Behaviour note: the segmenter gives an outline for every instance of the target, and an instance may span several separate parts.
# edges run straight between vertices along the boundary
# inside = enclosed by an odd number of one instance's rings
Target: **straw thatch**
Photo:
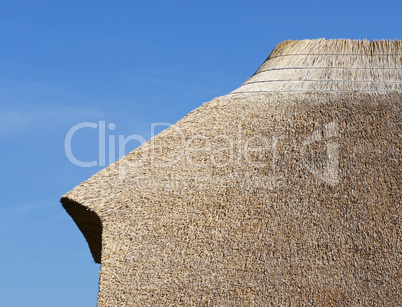
[[[234,92],[206,103],[122,159],[101,171],[62,197],[62,204],[84,234],[96,262],[101,262],[98,306],[151,305],[272,306],[283,305],[370,305],[397,306],[402,304],[401,273],[401,161],[402,43],[398,41],[307,40],[286,42],[277,46],[255,75]]]

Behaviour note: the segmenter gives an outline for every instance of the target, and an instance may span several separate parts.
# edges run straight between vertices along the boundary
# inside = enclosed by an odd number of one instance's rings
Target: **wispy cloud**
[[[43,201],[45,202],[34,202],[30,204],[23,204],[15,208],[14,213],[15,215],[19,215],[31,213],[31,212],[45,210],[51,207],[55,207],[55,204],[51,202],[47,201]]]
[[[39,226],[46,224],[58,222],[64,219],[68,219],[68,215],[64,211],[59,203],[56,201],[43,200],[43,201],[36,200],[31,203],[17,203],[0,208],[0,235],[4,233],[11,233],[25,228],[26,229]]]
[[[28,104],[24,104],[22,105],[15,105],[11,107],[0,107],[0,137],[40,126],[48,125],[54,128],[69,122],[75,122],[81,120],[87,120],[90,118],[99,117],[102,115],[100,111],[83,106],[47,106]]]
[[[8,81],[0,80],[0,137],[36,127],[45,128],[49,126],[52,130],[66,123],[74,122],[96,118],[101,116],[101,112],[93,107],[89,107],[82,104],[82,97],[78,97],[53,84],[34,81]]]
[[[2,81],[0,84],[0,95],[6,98],[12,96],[10,97],[15,97],[16,94],[18,98],[19,97],[24,97],[27,95],[54,95],[65,96],[66,94],[61,88],[51,85],[45,83],[37,82],[6,82]]]

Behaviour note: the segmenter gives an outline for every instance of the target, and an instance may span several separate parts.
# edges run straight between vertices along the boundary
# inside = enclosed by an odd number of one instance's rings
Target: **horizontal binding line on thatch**
[[[361,82],[372,83],[376,83],[397,84],[402,84],[402,81],[389,81],[369,80],[317,80],[297,79],[285,79],[283,80],[267,80],[253,81],[245,83],[241,86],[243,86],[256,83],[260,83],[281,82],[346,82],[357,83]]]
[[[359,70],[359,69],[366,70],[364,69],[371,70],[377,70],[381,69],[385,70],[388,69],[397,70],[402,69],[402,67],[347,67],[343,66],[341,67],[337,66],[335,67],[290,67],[276,68],[266,69],[268,70],[257,71],[253,76],[264,72],[280,70],[292,70],[303,69],[301,70],[307,69],[312,70],[317,69],[352,69]]]
[[[320,92],[320,93],[324,92],[328,93],[337,92],[368,92],[385,93],[398,92],[402,92],[402,90],[375,90],[359,89],[339,90],[323,90],[319,89],[321,90],[292,90],[280,91],[276,90],[270,91],[263,90],[259,91],[234,91],[226,95],[242,94],[253,93],[292,93],[296,92],[301,93],[307,93]]]
[[[302,53],[299,53],[295,54],[288,54],[278,55],[270,57],[268,57],[266,61],[279,57],[292,56],[371,56],[369,57],[376,56],[397,56],[401,55],[402,57],[402,54],[398,53],[389,53],[373,54],[361,53],[357,54],[337,53],[328,53],[316,54],[312,53],[306,54]]]

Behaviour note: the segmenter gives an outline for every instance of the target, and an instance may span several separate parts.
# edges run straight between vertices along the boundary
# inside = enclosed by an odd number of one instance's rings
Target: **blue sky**
[[[98,166],[86,168],[75,165],[66,157],[64,146],[66,134],[73,126],[83,122],[115,124],[116,130],[106,130],[107,136],[139,134],[148,140],[151,123],[161,122],[174,123],[202,103],[232,91],[254,73],[276,44],[284,40],[312,38],[391,39],[402,38],[401,1],[163,1],[34,1],[2,0],[0,4],[0,154],[1,161],[0,184],[0,306],[96,306],[99,265],[93,263],[88,247],[81,233],[59,203],[61,196],[102,168]],[[77,132],[72,140],[72,151],[77,158],[84,161],[98,160],[98,130],[86,128]],[[127,152],[138,146],[139,142],[133,141],[127,145]]]

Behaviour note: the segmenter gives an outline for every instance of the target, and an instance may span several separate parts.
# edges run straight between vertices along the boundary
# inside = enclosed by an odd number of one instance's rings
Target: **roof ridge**
[[[402,79],[402,40],[376,40],[372,41],[343,39],[333,40],[318,39],[316,40],[303,40],[299,41],[291,40],[280,43],[274,48],[268,57],[251,78],[245,81],[241,87],[233,92],[278,91],[345,91],[349,90],[356,91],[360,90],[397,91],[402,91],[400,83]],[[287,83],[283,80],[300,80],[297,85],[291,82]],[[280,84],[271,81],[274,80],[281,80]],[[314,84],[311,80],[318,80]]]

